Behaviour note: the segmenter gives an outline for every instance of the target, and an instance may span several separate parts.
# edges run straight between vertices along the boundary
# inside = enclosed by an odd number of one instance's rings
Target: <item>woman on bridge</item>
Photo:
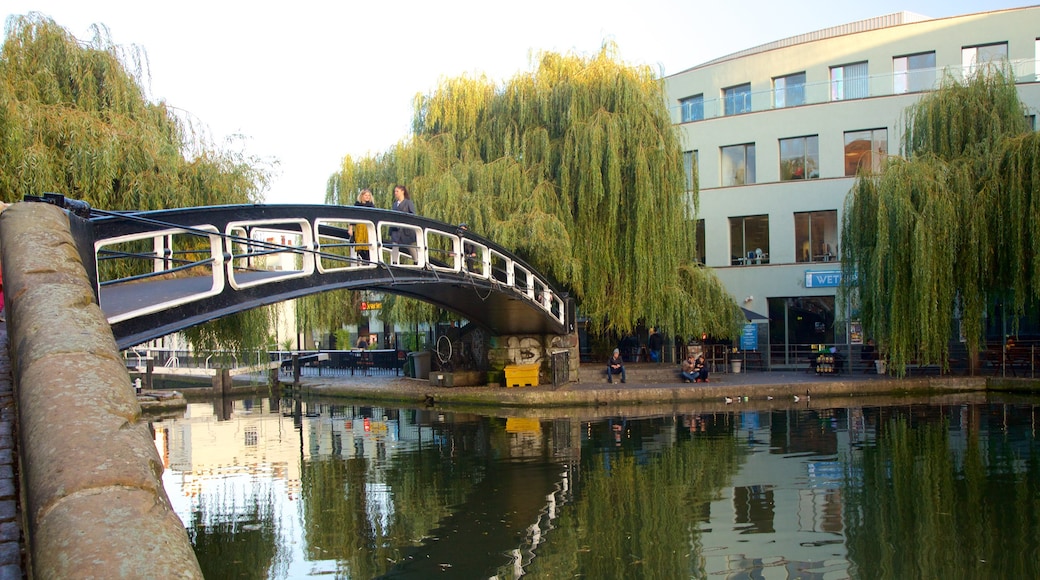
[[[367,227],[363,224],[358,224],[353,227],[353,243],[359,245],[364,245],[365,249],[359,249],[356,253],[359,259],[366,261],[370,261],[370,252],[368,248],[369,239]],[[365,188],[359,192],[355,206],[375,208],[371,189]]]

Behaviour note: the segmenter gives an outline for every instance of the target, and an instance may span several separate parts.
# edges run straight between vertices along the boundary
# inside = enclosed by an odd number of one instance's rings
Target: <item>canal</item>
[[[164,486],[187,530],[207,578],[519,578],[839,578],[1040,578],[1040,459],[1037,452],[1038,400],[977,401],[939,405],[901,398],[879,406],[830,408],[793,403],[752,410],[736,403],[721,410],[642,416],[637,413],[582,419],[450,412],[440,409],[384,408],[333,401],[260,398],[190,404],[182,416],[154,420],[155,443],[165,465]]]

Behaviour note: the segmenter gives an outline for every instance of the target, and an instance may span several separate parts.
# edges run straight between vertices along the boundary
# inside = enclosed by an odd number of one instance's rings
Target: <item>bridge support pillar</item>
[[[223,397],[231,394],[232,381],[229,369],[223,368],[222,369],[218,369],[212,380],[213,391],[215,395]]]
[[[541,384],[553,384],[551,362],[553,353],[563,350],[568,351],[568,381],[573,383],[579,380],[578,375],[580,364],[578,337],[576,331],[566,335],[512,335],[493,337],[488,352],[489,366],[494,369],[500,369],[508,365],[540,364],[539,376]]]

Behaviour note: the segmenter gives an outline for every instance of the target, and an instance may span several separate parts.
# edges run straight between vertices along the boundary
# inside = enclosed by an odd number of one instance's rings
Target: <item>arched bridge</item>
[[[453,312],[497,335],[532,334],[565,334],[573,330],[573,303],[542,275],[502,247],[461,227],[418,216],[373,208],[318,205],[234,205],[137,212],[110,212],[97,210],[54,195],[69,209],[73,236],[119,347],[126,348],[233,313],[333,289],[372,290],[416,298]]]

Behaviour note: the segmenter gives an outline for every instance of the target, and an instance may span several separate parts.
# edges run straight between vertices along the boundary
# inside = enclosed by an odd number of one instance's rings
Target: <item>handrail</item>
[[[567,326],[567,299],[531,267],[495,243],[460,227],[422,217],[385,210],[340,206],[218,206],[132,213],[103,212],[91,220],[98,297],[107,288],[146,279],[167,278],[180,271],[180,280],[210,280],[204,287],[194,283],[191,289],[166,300],[151,302],[108,317],[112,324],[222,294],[314,275],[381,268],[393,278],[413,270],[450,273],[502,291],[511,290],[560,325]],[[391,229],[414,231],[413,243],[394,243],[387,238]],[[349,231],[357,225],[370,229],[367,243],[356,244]],[[196,260],[170,260],[170,256],[193,254]]]
[[[719,118],[768,111],[839,101],[831,98],[831,87],[833,80],[806,82],[802,86],[805,99],[796,105],[774,106],[774,99],[770,97],[779,91],[774,88],[754,90],[744,94],[744,99],[747,103],[747,110],[726,115],[724,105],[726,98],[721,96],[703,99],[701,115],[696,119],[682,120],[682,102],[674,101],[669,103],[669,109],[674,120],[679,123],[692,123]],[[963,78],[974,71],[976,66],[953,65],[910,70],[905,72],[866,75],[862,80],[868,88],[867,93],[852,100],[875,97],[919,94],[919,91],[897,92],[894,89],[896,75],[908,76],[917,73],[933,73],[936,79],[930,90],[936,88],[947,74],[957,78]],[[1040,80],[1040,59],[1014,59],[1009,62],[1017,83],[1028,83]],[[683,76],[691,73],[678,73],[671,78]],[[889,90],[874,90],[881,86],[887,86]],[[721,87],[710,87],[717,92],[721,92]],[[754,86],[756,80],[751,78],[748,82]],[[853,81],[846,79],[842,82],[848,83]],[[883,83],[887,79],[891,80],[887,83]]]

